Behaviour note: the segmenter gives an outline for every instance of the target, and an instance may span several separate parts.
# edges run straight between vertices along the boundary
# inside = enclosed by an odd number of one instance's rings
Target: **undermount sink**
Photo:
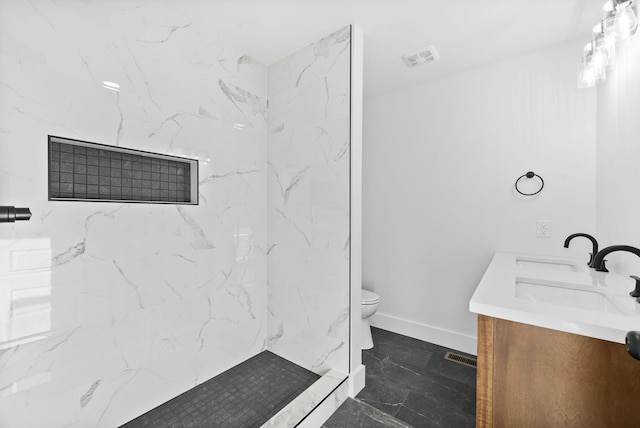
[[[522,267],[538,269],[561,271],[570,271],[577,272],[582,270],[576,263],[569,261],[565,261],[531,257],[524,257],[518,256],[516,259],[516,265]]]
[[[628,315],[627,311],[619,306],[608,296],[603,292],[595,288],[558,282],[533,279],[516,278],[515,289],[515,297],[530,301],[575,308],[592,311],[615,314]]]

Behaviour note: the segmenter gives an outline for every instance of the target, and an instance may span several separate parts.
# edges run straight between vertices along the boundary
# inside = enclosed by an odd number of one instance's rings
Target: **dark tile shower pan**
[[[267,421],[319,378],[316,374],[292,363],[268,351],[264,351],[217,376],[201,384],[125,424],[121,428],[136,428],[143,427],[164,428],[247,427],[259,427]]]

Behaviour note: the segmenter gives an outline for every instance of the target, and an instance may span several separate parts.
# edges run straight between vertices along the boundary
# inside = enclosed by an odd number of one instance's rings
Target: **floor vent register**
[[[465,365],[470,367],[477,368],[477,358],[473,357],[469,357],[451,352],[446,352],[444,359],[450,361]]]

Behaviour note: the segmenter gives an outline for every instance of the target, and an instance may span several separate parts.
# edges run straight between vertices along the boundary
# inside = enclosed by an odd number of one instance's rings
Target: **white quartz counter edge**
[[[469,304],[470,311],[479,314],[566,332],[624,344],[626,333],[631,330],[640,330],[640,306],[628,294],[634,287],[634,281],[612,272],[606,273],[587,268],[584,260],[580,260],[515,253],[496,253],[484,274]],[[605,294],[622,310],[622,314],[600,312],[562,305],[530,301],[516,297],[515,286],[516,280],[529,280],[535,280],[560,282],[598,291]],[[518,266],[516,260],[537,260],[555,261],[561,263],[573,264],[581,270],[576,272],[550,270]]]

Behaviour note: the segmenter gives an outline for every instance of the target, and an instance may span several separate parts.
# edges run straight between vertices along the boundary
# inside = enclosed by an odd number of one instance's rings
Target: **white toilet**
[[[376,294],[370,291],[362,289],[361,292],[361,317],[362,321],[361,326],[361,349],[366,350],[373,348],[374,344],[373,343],[369,319],[377,310],[379,306],[380,297]]]

